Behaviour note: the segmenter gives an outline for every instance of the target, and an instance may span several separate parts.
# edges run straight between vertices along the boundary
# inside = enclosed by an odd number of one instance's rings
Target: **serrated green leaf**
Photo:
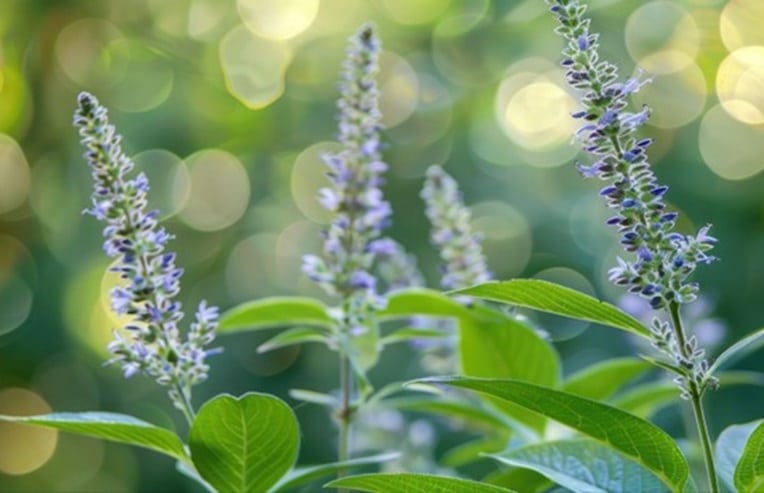
[[[759,423],[751,433],[746,443],[734,472],[734,484],[739,493],[760,493],[764,492],[764,423]]]
[[[666,485],[655,475],[635,462],[616,452],[612,448],[590,439],[574,439],[542,443],[525,446],[500,454],[490,455],[494,459],[512,466],[528,468],[542,474],[558,484],[575,492],[588,493],[627,493],[643,491],[658,492],[670,491]]]
[[[456,318],[470,315],[470,310],[455,300],[437,291],[421,288],[409,288],[392,293],[388,298],[384,309],[375,312],[375,317],[379,320],[386,320],[407,318],[418,315],[424,315],[445,318],[449,317]]]
[[[488,309],[484,308],[473,317],[459,319],[459,353],[463,375],[474,377],[508,378],[531,382],[550,387],[554,387],[559,384],[561,372],[559,358],[554,348],[534,330],[526,325]],[[491,399],[492,403],[514,421],[541,434],[546,426],[546,419],[542,416],[502,400]]]
[[[371,456],[355,458],[342,462],[336,462],[325,464],[295,468],[290,471],[278,482],[274,488],[275,491],[283,491],[293,489],[338,472],[350,470],[368,465],[372,465],[390,461],[398,458],[400,454],[396,453],[389,453]]]
[[[516,279],[508,281],[494,281],[454,291],[454,294],[473,296],[479,298],[523,307],[576,319],[588,321],[628,331],[650,339],[649,330],[643,326],[640,322],[617,307],[572,289],[546,281],[535,279]]]
[[[326,334],[325,330],[312,327],[297,327],[285,330],[274,336],[256,348],[258,353],[264,353],[276,349],[298,344],[309,342],[320,342],[327,343],[329,339]]]
[[[378,474],[367,474],[347,477],[335,480],[325,485],[326,488],[343,488],[372,493],[506,493],[512,491],[501,487],[469,480],[450,477],[423,474],[401,473],[380,473]]]
[[[35,416],[21,417],[0,415],[0,421],[19,423],[55,429],[66,432],[149,449],[162,453],[181,461],[189,461],[189,457],[185,453],[183,444],[176,434],[168,430],[127,415],[104,412],[82,412],[78,413],[55,413]]]
[[[595,400],[603,400],[609,397],[627,383],[652,368],[650,364],[642,360],[629,357],[617,358],[596,363],[587,367],[572,375],[565,382],[561,390],[566,392]]]
[[[742,339],[733,344],[724,350],[715,360],[711,365],[708,372],[709,375],[714,375],[715,372],[722,368],[727,366],[761,348],[764,344],[764,327],[746,336]]]
[[[238,398],[228,395],[219,395],[203,405],[192,425],[189,437],[189,445],[193,462],[200,475],[221,493],[263,492],[269,490],[292,466],[296,460],[299,446],[299,431],[295,415],[286,403],[271,395],[255,393],[248,393]]]
[[[716,442],[715,449],[716,469],[720,478],[731,491],[735,491],[735,470],[739,462],[749,438],[753,432],[764,420],[757,420],[748,423],[735,425],[730,426],[723,430]]]
[[[509,440],[509,434],[502,436],[498,436],[491,434],[491,435],[463,443],[450,449],[440,458],[439,463],[445,467],[454,468],[461,467],[481,459],[484,459],[486,454],[498,453],[507,447]]]
[[[496,380],[452,377],[422,379],[416,382],[440,384],[469,389],[509,401],[555,420],[605,444],[629,457],[658,476],[669,488],[681,491],[688,479],[689,473],[687,462],[674,440],[662,430],[649,422],[611,406],[560,391],[517,380]]]
[[[221,333],[227,333],[250,330],[259,330],[278,327],[299,326],[315,326],[330,329],[334,326],[334,322],[328,314],[326,306],[313,298],[301,297],[269,297],[241,304],[223,313],[217,331]]]
[[[441,339],[449,336],[449,334],[441,330],[420,328],[406,327],[394,331],[381,339],[381,344],[386,346],[394,343],[405,342],[413,340],[428,339]]]

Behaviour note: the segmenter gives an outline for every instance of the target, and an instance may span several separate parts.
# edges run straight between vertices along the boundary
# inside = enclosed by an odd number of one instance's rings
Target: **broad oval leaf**
[[[740,493],[759,493],[764,492],[764,423],[759,423],[751,433],[746,443],[734,472],[734,485]]]
[[[487,308],[478,308],[476,316],[459,319],[459,353],[463,375],[475,377],[508,378],[530,382],[554,388],[559,384],[561,371],[559,358],[554,347],[534,330],[528,326]],[[510,419],[525,427],[533,430],[538,434],[542,434],[547,420],[542,416],[502,400],[491,399],[492,403],[502,410]]]
[[[670,489],[681,491],[689,477],[688,464],[674,440],[662,430],[649,422],[611,406],[556,390],[521,381],[445,377],[423,379],[415,382],[440,384],[469,389],[509,401],[551,418],[607,445],[629,457],[658,476]]]
[[[80,412],[78,413],[56,413],[34,416],[20,417],[0,415],[0,421],[21,423],[55,429],[66,432],[150,449],[164,454],[181,461],[186,462],[190,460],[184,450],[183,444],[177,435],[169,430],[154,425],[128,415],[104,412]]]
[[[546,281],[534,279],[515,279],[507,281],[492,281],[464,289],[453,291],[454,294],[473,296],[479,298],[537,310],[576,319],[588,321],[628,331],[650,339],[650,333],[640,322],[617,307],[572,289]]]
[[[616,358],[596,363],[587,367],[572,375],[565,382],[561,390],[566,392],[595,400],[603,400],[609,397],[630,381],[650,369],[651,365],[643,360],[627,357],[622,358]]]
[[[293,412],[286,403],[271,395],[255,393],[248,393],[238,398],[228,395],[220,395],[203,404],[192,425],[189,437],[189,445],[193,462],[200,475],[221,493],[263,492],[269,490],[295,463],[299,446],[299,433],[297,421]]]
[[[635,462],[616,452],[611,448],[591,439],[572,439],[529,445],[500,454],[491,455],[492,458],[509,465],[531,469],[547,477],[556,483],[575,492],[588,493],[627,493],[643,491],[658,492],[669,491],[668,487],[655,475]]]
[[[446,318],[456,318],[470,315],[470,310],[460,303],[437,291],[421,288],[408,288],[391,293],[388,297],[385,308],[375,312],[375,317],[379,320],[385,320],[407,318],[418,315]]]
[[[281,479],[274,487],[274,491],[281,491],[293,489],[330,475],[335,474],[339,471],[346,471],[365,466],[383,463],[393,460],[399,457],[400,453],[388,453],[371,456],[355,458],[346,461],[294,468],[285,475]]]
[[[718,438],[715,447],[715,451],[716,467],[719,477],[731,491],[735,491],[735,470],[739,462],[746,444],[753,432],[764,420],[757,420],[752,422],[730,426],[724,429]]]
[[[712,375],[717,371],[722,368],[729,365],[764,346],[764,327],[752,333],[728,347],[717,357],[709,369],[708,375]]]
[[[321,329],[313,327],[297,327],[285,330],[274,336],[256,348],[258,353],[262,353],[289,346],[309,342],[328,342],[328,337],[325,331]]]
[[[372,493],[507,493],[513,491],[501,487],[475,481],[457,478],[424,474],[404,473],[379,473],[351,476],[335,480],[325,485],[326,488],[343,488]]]
[[[248,330],[259,330],[277,327],[290,326],[315,326],[329,328],[333,327],[334,322],[328,313],[326,306],[315,299],[304,297],[269,297],[241,304],[223,313],[217,330],[220,334]]]

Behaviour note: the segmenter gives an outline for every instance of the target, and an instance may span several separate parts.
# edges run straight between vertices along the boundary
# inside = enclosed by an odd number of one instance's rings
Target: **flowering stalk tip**
[[[126,378],[142,372],[168,388],[175,406],[191,416],[190,399],[191,387],[206,379],[209,368],[205,358],[213,352],[203,348],[213,341],[218,318],[218,309],[201,302],[186,339],[182,339],[178,325],[184,315],[177,297],[180,290],[179,281],[183,271],[175,265],[175,253],[165,251],[166,244],[173,238],[157,221],[158,210],[147,211],[148,178],[142,173],[133,176],[134,164],[121,148],[121,137],[109,122],[106,108],[91,94],[84,92],[78,96],[78,105],[73,121],[79,132],[95,185],[90,208],[85,211],[105,223],[103,248],[107,255],[115,259],[111,270],[119,274],[122,283],[111,291],[111,306],[117,314],[130,316],[131,322],[125,327],[127,334],[115,330],[115,340],[108,346],[112,356],[108,363],[121,363]]]
[[[432,225],[431,242],[440,249],[440,254],[443,261],[441,284],[444,289],[455,289],[464,288],[490,280],[491,276],[486,266],[486,261],[481,248],[479,236],[472,233],[470,224],[471,214],[469,210],[464,204],[456,181],[439,166],[431,166],[427,171],[426,179],[421,195],[426,204],[426,214]]]

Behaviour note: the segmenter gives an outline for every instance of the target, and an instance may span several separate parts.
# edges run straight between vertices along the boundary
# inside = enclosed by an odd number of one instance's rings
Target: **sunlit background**
[[[459,179],[474,213],[474,227],[483,234],[490,266],[497,278],[538,277],[569,285],[616,302],[623,293],[606,283],[606,273],[617,253],[617,238],[602,224],[608,213],[596,193],[600,184],[580,179],[573,166],[578,154],[570,136],[577,128],[568,115],[578,107],[557,63],[561,46],[541,0],[102,0],[3,0],[0,4],[0,414],[25,414],[94,409],[130,413],[155,423],[183,429],[162,390],[141,377],[123,382],[118,368],[101,366],[112,329],[120,323],[108,310],[108,261],[100,250],[100,225],[80,212],[88,205],[90,178],[70,122],[77,92],[90,90],[106,104],[139,168],[149,174],[153,205],[161,209],[186,272],[182,285],[186,305],[205,297],[225,309],[245,300],[273,294],[322,295],[299,271],[301,255],[319,250],[318,232],[329,218],[316,201],[316,190],[327,182],[319,155],[333,148],[336,88],[346,38],[367,19],[377,23],[384,47],[380,80],[387,161],[392,167],[385,190],[396,212],[391,234],[417,255],[431,286],[437,287],[437,261],[427,241],[427,226],[418,194],[426,167],[438,162]],[[624,76],[643,71],[654,80],[633,98],[635,105],[650,105],[654,111],[645,133],[657,138],[650,155],[659,178],[671,187],[668,198],[682,214],[681,228],[687,231],[712,222],[721,261],[698,271],[706,296],[697,314],[708,344],[729,341],[764,324],[764,109],[764,3],[760,0],[593,0],[594,30],[602,32],[603,54],[618,62]],[[0,491],[178,491],[192,487],[175,473],[172,461],[147,452],[43,430],[0,424]],[[196,391],[197,404],[218,392],[266,391],[287,399],[289,387],[329,391],[336,381],[334,356],[323,347],[293,348],[258,356],[254,347],[270,334],[221,337],[226,354],[215,359],[211,379]],[[567,373],[599,358],[630,353],[633,349],[622,335],[563,320],[538,318],[566,356]],[[302,463],[332,460],[332,432],[326,412],[292,401],[302,422]],[[739,405],[724,405],[742,394],[724,389],[710,397],[712,429],[761,416],[764,401],[758,388]],[[399,359],[372,374],[376,383],[412,376],[416,356],[403,348],[387,356]],[[741,363],[742,368],[762,368],[756,355]]]

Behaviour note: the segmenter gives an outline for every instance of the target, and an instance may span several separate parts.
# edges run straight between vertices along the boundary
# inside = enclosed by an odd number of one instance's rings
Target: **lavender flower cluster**
[[[441,284],[444,289],[459,289],[485,282],[491,279],[480,244],[480,237],[472,233],[470,224],[471,216],[469,209],[464,205],[457,183],[440,166],[431,166],[427,171],[425,184],[421,193],[426,205],[426,214],[432,226],[431,237],[432,243],[439,248],[443,262]]]
[[[687,280],[698,264],[711,262],[715,258],[707,254],[716,240],[708,234],[709,226],[702,227],[695,236],[681,234],[674,231],[678,213],[667,211],[663,198],[669,188],[658,183],[647,160],[646,152],[653,140],[636,138],[635,133],[649,118],[649,108],[644,107],[634,113],[626,109],[629,95],[638,91],[645,82],[635,78],[619,83],[617,67],[598,58],[598,34],[589,33],[590,19],[583,17],[586,7],[576,0],[547,0],[559,22],[556,32],[567,40],[562,62],[569,84],[583,92],[582,101],[584,108],[572,116],[586,122],[577,133],[585,150],[596,158],[596,162],[588,166],[578,165],[584,177],[597,177],[610,183],[599,192],[616,214],[606,222],[618,229],[624,249],[635,254],[634,260],[618,259],[618,266],[610,270],[610,280],[647,299],[655,309],[691,302],[697,297],[698,285]]]
[[[372,26],[366,24],[351,38],[344,66],[339,103],[339,141],[344,148],[338,153],[324,157],[330,170],[328,175],[334,186],[320,190],[319,197],[321,204],[336,216],[324,233],[323,256],[306,255],[303,260],[303,270],[308,277],[319,284],[328,294],[346,299],[362,297],[371,304],[379,303],[376,293],[376,279],[370,271],[380,255],[390,256],[390,242],[380,238],[382,231],[390,223],[391,207],[384,199],[380,187],[383,183],[382,174],[388,169],[380,154],[380,113],[378,107],[379,93],[376,82],[380,45]]]
[[[124,283],[111,290],[112,309],[119,315],[129,315],[132,321],[125,327],[127,334],[114,330],[115,339],[108,347],[113,356],[109,363],[121,363],[126,378],[142,372],[169,389],[170,397],[179,409],[188,412],[192,386],[206,379],[208,371],[206,357],[215,351],[203,349],[213,341],[218,318],[218,308],[200,303],[185,340],[181,336],[178,325],[184,315],[177,297],[180,290],[179,281],[183,271],[175,265],[175,254],[164,250],[171,237],[157,222],[158,210],[147,211],[148,178],[142,172],[130,178],[134,165],[121,149],[121,137],[108,120],[107,111],[94,96],[84,92],[78,96],[78,106],[74,118],[95,185],[91,208],[85,211],[106,223],[104,230],[104,249],[107,255],[117,260],[110,269],[119,274]]]

